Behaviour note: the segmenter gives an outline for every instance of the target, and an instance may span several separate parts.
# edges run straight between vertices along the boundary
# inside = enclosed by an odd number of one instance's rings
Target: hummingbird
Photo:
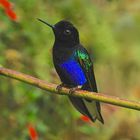
[[[58,86],[58,90],[64,86],[65,87],[69,87],[71,92],[72,92],[80,87],[80,89],[85,90],[92,92],[98,92],[93,68],[93,63],[87,50],[81,44],[79,38],[79,33],[76,27],[70,22],[66,20],[62,20],[53,25],[52,25],[45,21],[41,19],[37,19],[40,21],[49,26],[53,31],[55,38],[55,39],[52,52],[53,56],[53,61],[56,71],[59,76],[62,83]],[[104,122],[103,118],[101,114],[101,109],[100,104],[98,101],[94,101],[87,99],[83,99],[78,97],[74,97],[70,96],[69,98],[74,107],[82,114],[88,117],[93,123],[97,120],[104,124]]]

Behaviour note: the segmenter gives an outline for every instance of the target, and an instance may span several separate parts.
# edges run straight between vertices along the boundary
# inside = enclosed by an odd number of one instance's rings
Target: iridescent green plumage
[[[90,59],[90,58],[86,50],[82,49],[84,50],[77,50],[77,56],[80,63],[84,68],[87,72],[88,71],[92,65],[93,65],[91,60]]]

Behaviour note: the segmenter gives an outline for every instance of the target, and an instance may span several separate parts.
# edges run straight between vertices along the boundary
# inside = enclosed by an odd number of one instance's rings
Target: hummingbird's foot
[[[56,89],[59,93],[63,87],[65,87],[67,86],[63,83],[62,83],[56,87]]]
[[[70,88],[69,93],[72,94],[77,90],[80,90],[81,88],[81,86],[75,86],[77,87]]]

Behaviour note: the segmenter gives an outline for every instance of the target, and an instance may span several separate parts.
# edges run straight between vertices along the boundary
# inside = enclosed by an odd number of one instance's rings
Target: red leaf
[[[83,116],[80,117],[82,121],[83,120],[85,122],[90,122],[90,121],[89,117],[83,115]]]
[[[5,10],[6,15],[9,17],[11,17],[9,18],[15,21],[17,18],[16,14],[12,9],[12,3],[7,0],[0,0],[0,3]]]
[[[5,8],[7,9],[8,7],[8,9],[12,7],[12,4],[6,0],[0,0],[0,4]]]
[[[16,13],[10,9],[5,9],[5,13],[13,20],[15,21],[17,18]]]
[[[28,127],[28,129],[31,140],[38,140],[38,135],[36,129],[30,124]]]

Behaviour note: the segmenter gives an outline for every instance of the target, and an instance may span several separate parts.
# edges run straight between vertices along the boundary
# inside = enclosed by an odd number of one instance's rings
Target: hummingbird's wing
[[[85,90],[97,92],[97,88],[94,74],[93,68],[93,64],[87,51],[84,47],[81,46],[80,45],[76,51],[76,56],[80,65],[82,68],[86,76],[87,80],[87,82],[83,85],[82,89]],[[88,111],[94,120],[98,119],[100,121],[103,123],[104,123],[104,121],[102,117],[101,112],[100,105],[98,101],[84,100],[83,101],[85,105],[88,110]]]
[[[93,68],[93,64],[88,53],[86,49],[81,46],[80,46],[78,50],[77,48],[76,55],[77,59],[79,63],[82,68],[82,69],[84,72],[86,76],[87,82],[84,86],[83,88],[86,88],[86,90],[91,91],[97,92],[97,87],[94,74]]]

